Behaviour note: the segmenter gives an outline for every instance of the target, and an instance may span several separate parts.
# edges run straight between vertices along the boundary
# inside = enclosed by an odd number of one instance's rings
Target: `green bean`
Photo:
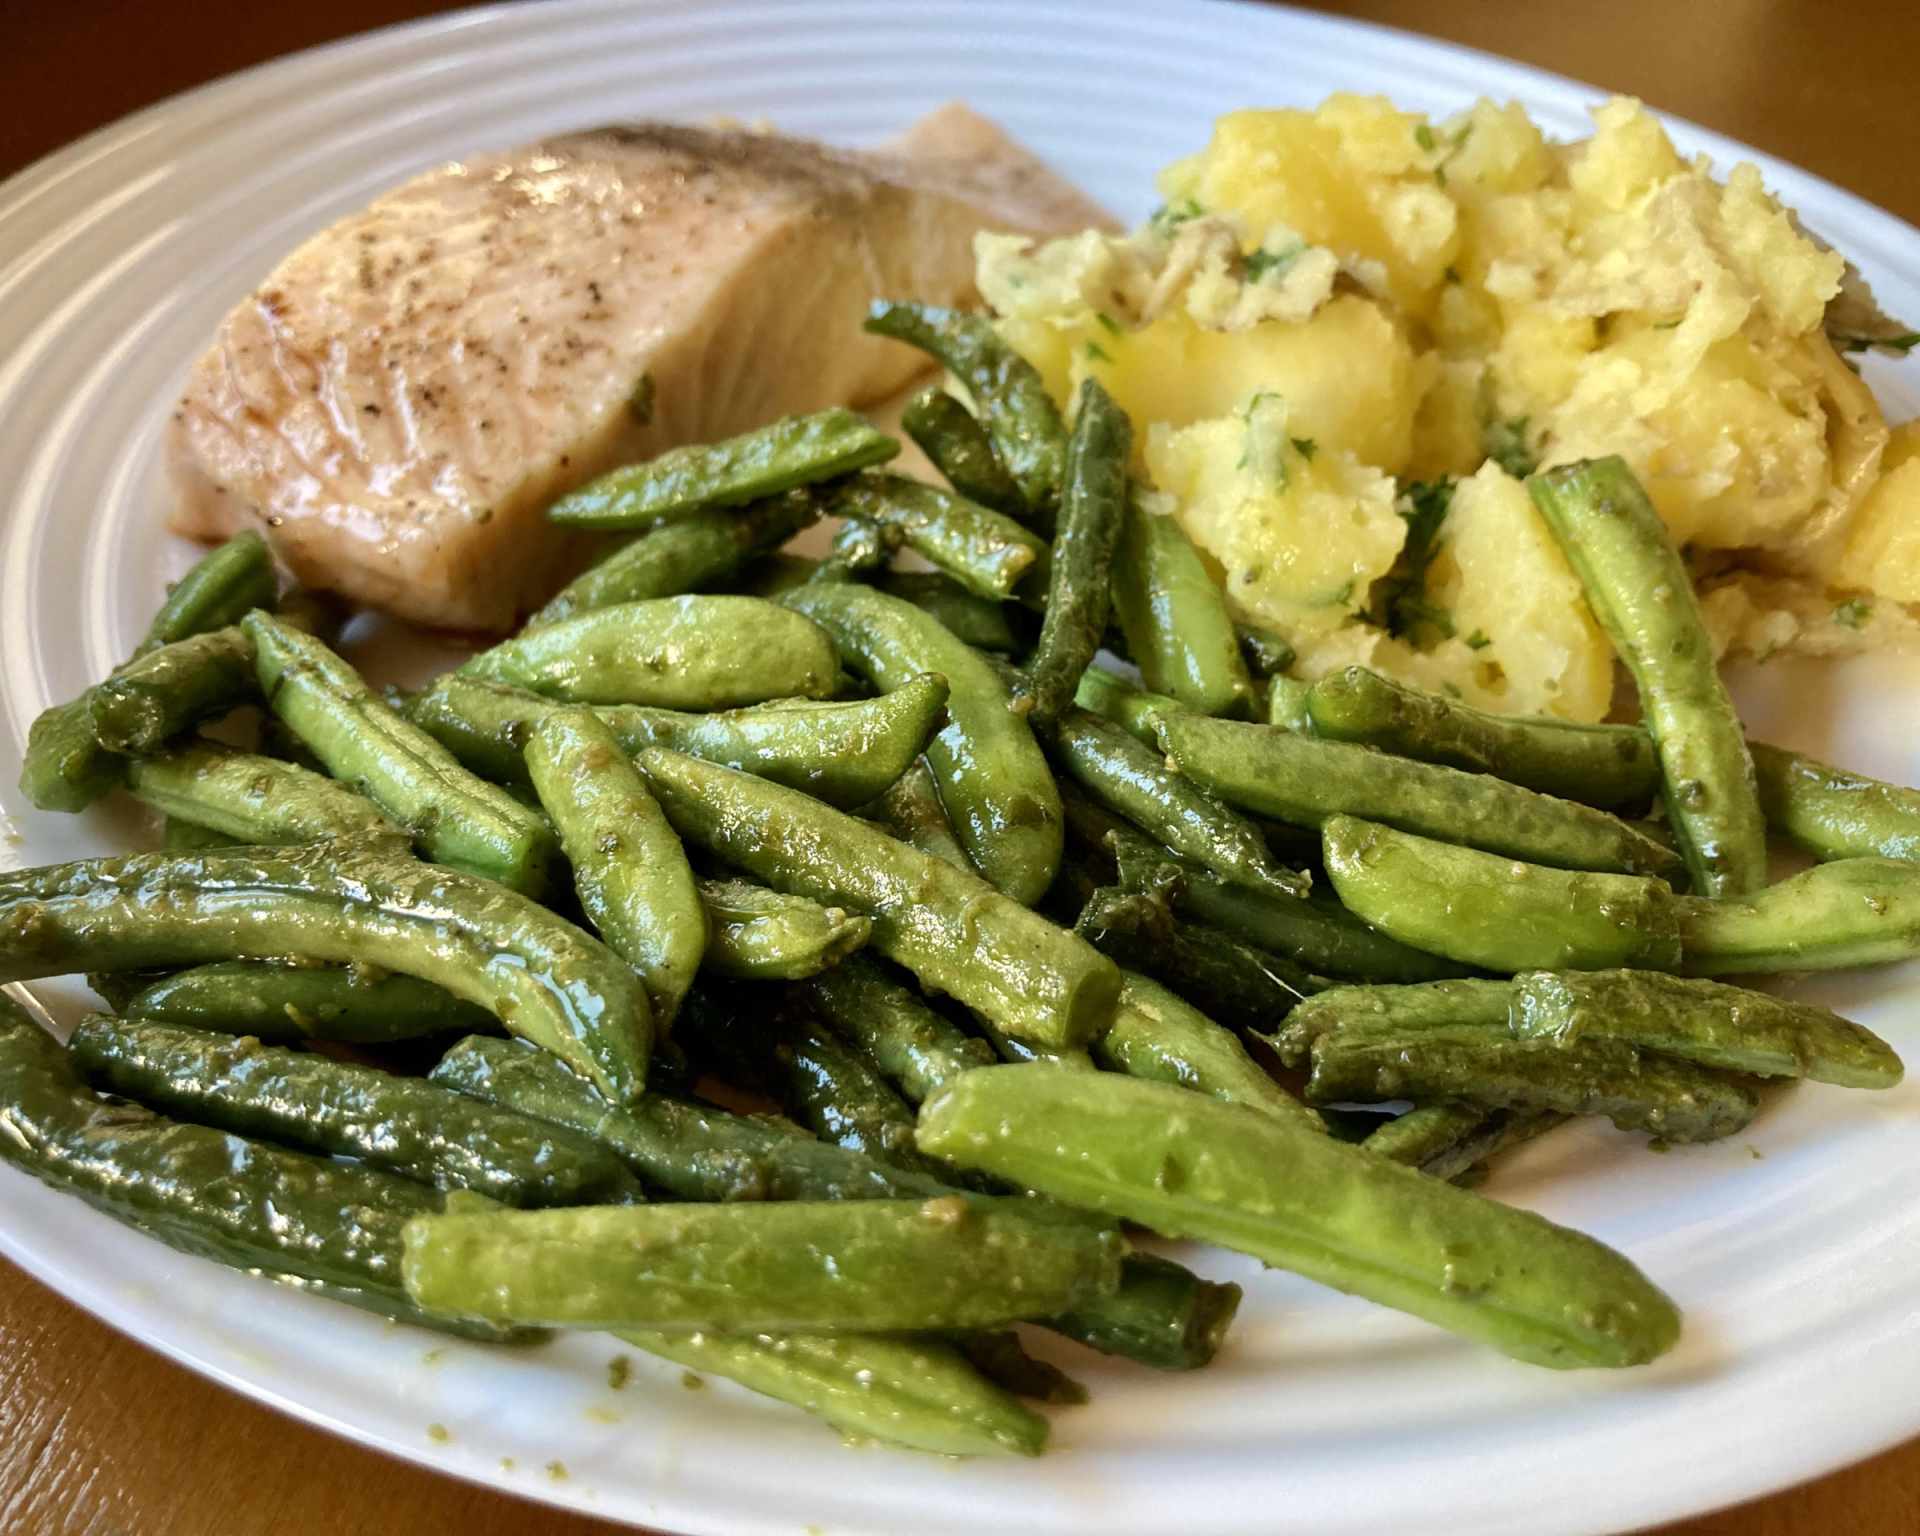
[[[127,788],[138,799],[173,818],[184,818],[246,844],[296,843],[357,836],[398,836],[401,831],[370,801],[338,782],[277,759],[236,751],[203,740],[161,756],[136,760],[128,765]]]
[[[846,512],[841,514],[843,521],[833,533],[827,557],[817,563],[808,580],[808,584],[827,584],[847,581],[887,569],[905,540],[900,528]]]
[[[471,1190],[513,1206],[607,1203],[641,1198],[638,1184],[618,1159],[585,1137],[457,1094],[437,1085],[311,1054],[144,1020],[121,1020],[95,1015],[78,1025],[68,1046],[79,1071],[117,1095],[185,1120],[318,1153],[340,1156],[437,1188]]]
[[[457,999],[441,987],[412,976],[369,974],[355,966],[292,965],[253,961],[224,961],[198,966],[153,980],[129,997],[115,1012],[139,1018],[273,1041],[329,1040],[360,1044],[380,1044],[438,1034],[491,1032],[499,1027],[488,1009]]]
[[[1678,1317],[1671,1303],[1624,1258],[1585,1236],[1428,1178],[1301,1125],[1165,1085],[1104,1074],[1095,1078],[1004,1066],[968,1073],[922,1109],[918,1137],[922,1150],[1175,1237],[1208,1240],[1482,1340],[1516,1358],[1556,1367],[1641,1364],[1668,1350],[1678,1334]]]
[[[405,857],[397,844],[356,841],[278,849],[236,849],[192,855],[134,855],[0,874],[0,980],[239,958],[272,959],[285,956],[377,966],[420,977],[494,1013],[508,1029],[554,1052],[619,1101],[636,1095],[644,1079],[651,1030],[644,990],[627,965],[598,941],[533,902],[491,882]]]
[[[191,852],[217,848],[231,847],[241,844],[244,840],[189,821],[179,816],[169,815],[165,819],[162,831],[161,848],[169,852]]]
[[[1692,975],[1710,975],[1825,970],[1899,962],[1920,955],[1920,868],[1904,861],[1878,858],[1845,858],[1821,864],[1739,901],[1679,898],[1678,905],[1684,961],[1678,968]]]
[[[980,1328],[1057,1312],[1116,1289],[1123,1246],[1117,1231],[1093,1227],[1076,1215],[1052,1217],[1033,1201],[955,1195],[919,1200],[598,1207],[422,1216],[407,1222],[402,1274],[409,1294],[423,1307],[491,1320],[619,1329],[882,1332]]]
[[[1663,882],[1645,877],[1553,869],[1428,839],[1350,817],[1333,817],[1322,830],[1326,871],[1342,903],[1363,921],[1403,943],[1472,966],[1509,973],[1523,969],[1603,969],[1619,966],[1664,970],[1680,968],[1680,902]]]
[[[446,1053],[429,1079],[462,1093],[587,1134],[611,1148],[650,1185],[686,1201],[800,1200],[813,1201],[929,1196],[947,1192],[945,1184],[836,1146],[776,1130],[764,1121],[649,1091],[628,1105],[613,1106],[549,1055],[505,1040],[473,1037]]]
[[[993,1049],[930,1007],[913,989],[893,979],[878,962],[866,956],[855,956],[807,982],[801,992],[805,1002],[825,1023],[862,1052],[915,1104],[964,1071],[995,1062]]]
[[[1089,946],[971,876],[795,791],[655,747],[641,754],[640,763],[677,832],[778,890],[863,912],[873,920],[872,944],[935,989],[948,992],[1016,1036],[1045,1047],[1076,1046],[1090,1038],[1110,1014],[1119,990],[1118,971]]]
[[[885,694],[848,703],[785,701],[705,715],[637,706],[602,706],[594,711],[628,754],[656,744],[774,780],[843,808],[866,803],[884,791],[914,763],[943,718],[948,694],[945,679],[936,675],[910,676]],[[409,717],[472,770],[499,783],[527,783],[523,748],[533,726],[559,706],[535,693],[447,673],[410,702]]]
[[[1016,1331],[967,1332],[951,1336],[952,1343],[983,1377],[1017,1396],[1062,1406],[1081,1406],[1089,1400],[1087,1389],[1056,1366],[1029,1354]]]
[[[1899,1058],[1880,1037],[1824,1008],[1710,981],[1631,971],[1579,973],[1530,972],[1516,978],[1509,1025],[1517,1036],[1565,1043],[1585,1039],[1620,1040],[1641,1049],[1711,1067],[1761,1076],[1800,1077],[1856,1088],[1882,1089],[1898,1085],[1903,1074]]]
[[[1170,770],[1165,760],[1109,720],[1073,707],[1039,734],[1051,760],[1100,805],[1138,825],[1154,839],[1235,886],[1301,898],[1309,887],[1305,878],[1275,863],[1260,832],[1247,820],[1183,776]]]
[[[959,869],[972,871],[973,865],[960,843],[941,803],[931,772],[923,759],[918,759],[866,810],[866,814],[892,836]]]
[[[1592,609],[1638,685],[1645,721],[1660,762],[1664,800],[1695,890],[1706,897],[1743,897],[1758,890],[1767,880],[1765,829],[1755,786],[1755,771],[1735,710],[1719,674],[1691,579],[1660,516],[1622,460],[1612,457],[1561,466],[1527,481],[1532,498],[1582,582]]]
[[[1130,968],[1145,972],[1197,1007],[1237,1029],[1271,1032],[1300,1000],[1331,984],[1278,955],[1257,949],[1201,926],[1177,923],[1161,896],[1104,888],[1093,893],[1075,926],[1097,949]]]
[[[926,352],[949,370],[966,390],[998,460],[1020,489],[1029,519],[1044,533],[1051,533],[1053,511],[1066,477],[1067,433],[1039,372],[1000,339],[987,317],[922,304],[875,301],[865,327],[869,332],[899,340]]]
[[[940,1196],[952,1186],[918,1171],[893,1166],[840,1146],[781,1134],[760,1121],[648,1093],[630,1105],[614,1108],[546,1054],[500,1039],[469,1039],[448,1053],[431,1074],[434,1082],[586,1133],[608,1144],[650,1184],[688,1200],[846,1200]],[[1134,1253],[1123,1260],[1119,1290],[1052,1321],[1048,1325],[1092,1347],[1162,1369],[1184,1369],[1206,1364],[1218,1347],[1239,1298],[1239,1288],[1205,1282],[1170,1262]]]
[[[1319,893],[1303,898],[1227,884],[1204,871],[1183,864],[1166,866],[1175,872],[1167,896],[1176,912],[1258,948],[1287,957],[1314,973],[1371,982],[1421,982],[1458,974],[1456,964],[1402,944],[1370,927],[1332,900],[1322,899]],[[1128,857],[1121,858],[1121,884],[1139,888]]]
[[[381,700],[349,664],[316,640],[256,610],[244,623],[255,647],[260,686],[273,712],[311,749],[334,777],[355,786],[409,831],[430,859],[495,880],[525,894],[543,889],[555,842],[543,818],[466,771],[447,751]]]
[[[1173,517],[1148,511],[1137,494],[1129,498],[1113,566],[1113,608],[1130,653],[1142,673],[1146,687],[1203,714],[1245,718],[1253,713],[1254,691],[1222,593],[1187,534]]]
[[[1292,677],[1274,676],[1269,683],[1267,718],[1270,726],[1300,734],[1314,735],[1314,725],[1309,704],[1313,685]]]
[[[1428,1176],[1469,1187],[1485,1174],[1493,1157],[1535,1138],[1565,1123],[1571,1117],[1556,1111],[1494,1111],[1483,1118],[1481,1125],[1420,1165],[1420,1171]]]
[[[811,579],[819,568],[819,561],[784,550],[763,555],[749,562],[733,584],[733,589],[744,594],[773,600]]]
[[[868,918],[741,879],[707,879],[699,882],[697,895],[707,914],[709,935],[703,963],[706,970],[720,976],[746,980],[802,980],[834,967],[867,943],[873,926]]]
[[[1006,600],[1046,555],[1045,546],[1017,522],[1003,514],[936,487],[898,475],[868,472],[843,483],[834,493],[828,511],[891,530],[899,540],[978,597]]]
[[[879,590],[925,610],[969,646],[998,653],[1011,653],[1023,642],[1016,633],[1011,615],[1017,610],[1004,603],[980,597],[939,572],[890,570],[879,573],[872,582]]]
[[[711,508],[741,506],[883,462],[897,455],[899,442],[876,430],[854,412],[836,407],[806,415],[789,417],[721,442],[672,448],[649,461],[617,469],[562,497],[547,509],[549,520],[563,525],[601,530],[644,527]]]
[[[242,629],[230,627],[197,635],[145,653],[90,691],[93,730],[101,746],[114,753],[131,754],[151,753],[200,722],[220,715],[257,697],[253,646]]]
[[[471,658],[459,671],[567,701],[592,704],[633,704],[696,710],[731,708],[786,697],[825,698],[834,691],[838,664],[827,636],[799,614],[761,599],[726,595],[690,595],[616,604],[586,612],[501,643]]]
[[[172,643],[234,624],[251,608],[273,606],[275,578],[270,552],[260,535],[249,530],[210,551],[173,587],[129,661]],[[78,812],[119,784],[122,764],[99,741],[93,721],[93,689],[77,698],[43,711],[31,724],[19,782],[31,803],[43,810]]]
[[[1038,1048],[1007,1035],[984,1020],[976,1020],[976,1024],[983,1038],[991,1047],[999,1061],[1015,1064],[1031,1064],[1063,1068],[1070,1071],[1091,1073],[1099,1070],[1089,1050],[1083,1047],[1056,1049]]]
[[[914,1146],[914,1112],[869,1061],[799,1007],[775,1008],[769,1017],[735,1021],[734,1040],[756,1045],[761,1083],[793,1118],[821,1140],[951,1185],[953,1176],[922,1158]]]
[[[1920,791],[1889,784],[1772,746],[1750,743],[1761,806],[1768,826],[1818,858],[1881,857],[1920,863]]]
[[[1031,700],[1034,719],[1043,726],[1053,723],[1072,702],[1080,678],[1097,654],[1111,613],[1115,551],[1128,502],[1127,466],[1131,455],[1131,423],[1096,380],[1089,378],[1082,383],[1067,455],[1064,486],[1052,551],[1042,627],[1018,693]]]
[[[1162,1371],[1194,1371],[1211,1363],[1225,1339],[1243,1295],[1240,1285],[1206,1280],[1178,1264],[1149,1254],[1128,1255],[1120,1289],[1114,1294],[1050,1321],[1049,1326],[1095,1349]]]
[[[1513,996],[1513,984],[1504,980],[1462,978],[1407,985],[1361,985],[1333,987],[1299,1004],[1269,1041],[1288,1067],[1305,1067],[1315,1040],[1345,1028],[1388,1033],[1442,1027],[1483,1028],[1506,1027]]]
[[[932,672],[949,680],[948,721],[927,746],[926,755],[945,808],[974,865],[992,885],[1021,903],[1039,901],[1058,870],[1063,838],[1059,796],[1044,757],[1026,721],[1012,709],[1010,692],[990,663],[928,615],[909,604],[856,585],[808,586],[783,600],[825,628],[849,665],[883,688],[897,687],[913,675]]]
[[[88,973],[85,978],[87,986],[103,1001],[109,1011],[117,1015],[126,1015],[131,1002],[146,989],[180,973],[163,967],[128,971],[98,971]]]
[[[527,621],[527,629],[541,628],[583,612],[619,603],[676,595],[723,581],[757,554],[774,549],[818,520],[821,511],[815,498],[806,492],[792,492],[738,509],[714,509],[692,512],[679,521],[641,533],[606,555],[559,592]]]
[[[640,775],[609,730],[588,709],[575,708],[551,712],[533,727],[526,744],[526,764],[543,806],[554,819],[582,908],[605,943],[634,968],[646,989],[653,1017],[663,1032],[668,1028],[707,951],[710,927],[706,908],[684,851]]]
[[[1319,1117],[1280,1087],[1250,1056],[1235,1035],[1168,990],[1138,973],[1124,972],[1120,1004],[1113,1023],[1093,1044],[1094,1055],[1102,1065],[1134,1077],[1170,1083],[1216,1098],[1319,1127]]]
[[[1673,852],[1627,823],[1594,808],[1542,795],[1485,775],[1389,756],[1365,747],[1317,739],[1274,728],[1179,715],[1162,719],[1161,741],[1179,769],[1235,806],[1299,825],[1318,828],[1337,815],[1357,816],[1406,831],[1556,867],[1645,874],[1678,873],[1679,863]]]
[[[1454,1103],[1436,1103],[1415,1108],[1392,1119],[1365,1137],[1361,1144],[1369,1151],[1401,1165],[1419,1168],[1448,1153],[1487,1124],[1489,1112],[1477,1106]]]
[[[1240,623],[1233,626],[1240,652],[1254,677],[1264,680],[1271,680],[1285,675],[1297,659],[1296,649],[1286,638],[1274,632],[1254,625]]]
[[[814,1413],[852,1440],[871,1440],[947,1456],[1040,1454],[1046,1443],[1048,1423],[982,1374],[955,1344],[920,1338],[757,1333],[742,1336],[718,1333],[621,1330],[615,1336],[642,1350],[692,1370],[729,1379],[756,1392]]]
[[[1409,686],[1356,665],[1318,680],[1309,690],[1308,707],[1315,735],[1499,778],[1535,790],[1611,810],[1644,808],[1658,789],[1661,775],[1649,736],[1637,726],[1581,725],[1559,720],[1492,714]]]
[[[410,1217],[439,1209],[442,1197],[437,1191],[373,1169],[330,1161],[199,1126],[174,1123],[135,1106],[101,1101],[80,1082],[67,1052],[8,999],[0,999],[0,1115],[9,1133],[0,1137],[0,1158],[176,1249],[284,1280],[401,1320],[446,1328],[450,1321],[427,1316],[408,1300],[398,1281],[402,1225]]]
[[[959,494],[975,502],[1011,516],[1020,516],[1026,508],[1022,490],[996,456],[986,432],[963,403],[939,387],[930,387],[913,396],[900,417],[902,429]]]
[[[1589,1038],[1572,1042],[1514,1037],[1504,1025],[1441,1025],[1426,1027],[1344,1027],[1316,1038],[1306,1095],[1311,1103],[1366,1102],[1398,1099],[1463,1101],[1489,1108],[1602,1115],[1624,1130],[1644,1130],[1670,1143],[1717,1140],[1745,1128],[1757,1110],[1758,1098],[1747,1086],[1690,1063],[1642,1053],[1620,1040]]]
[[[1075,701],[1080,708],[1119,725],[1145,746],[1159,753],[1158,726],[1165,714],[1178,712],[1185,707],[1169,696],[1135,688],[1111,672],[1096,664],[1082,674]]]

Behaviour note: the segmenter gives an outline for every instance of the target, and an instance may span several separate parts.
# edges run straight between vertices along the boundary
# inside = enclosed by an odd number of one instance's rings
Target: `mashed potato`
[[[1014,236],[978,238],[979,284],[1010,343],[1037,365],[1063,404],[1086,376],[1098,378],[1135,420],[1141,470],[1217,570],[1237,616],[1287,634],[1308,678],[1356,660],[1493,708],[1598,720],[1611,703],[1613,656],[1519,479],[1536,467],[1617,452],[1635,469],[1699,576],[1705,609],[1723,653],[1840,652],[1920,634],[1905,604],[1920,605],[1920,426],[1891,435],[1874,400],[1826,336],[1845,261],[1802,233],[1745,164],[1717,182],[1705,161],[1683,160],[1657,121],[1630,99],[1601,107],[1589,140],[1550,145],[1520,108],[1484,102],[1440,124],[1373,98],[1336,95],[1315,111],[1242,111],[1219,119],[1207,148],[1161,174],[1162,210],[1133,236],[1089,232],[1040,246]]]

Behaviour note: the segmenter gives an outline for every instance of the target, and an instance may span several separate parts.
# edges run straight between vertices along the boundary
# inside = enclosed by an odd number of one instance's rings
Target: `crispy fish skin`
[[[170,430],[176,531],[205,540],[260,526],[298,581],[430,626],[505,631],[581,563],[590,543],[546,524],[549,501],[614,465],[749,428],[788,413],[881,399],[907,382],[925,362],[910,349],[860,331],[869,301],[884,294],[958,303],[972,296],[972,235],[983,228],[1060,232],[1107,219],[993,125],[956,104],[932,113],[885,150],[853,152],[741,129],[648,124],[602,128],[432,169],[305,242],[229,314],[191,374]]]

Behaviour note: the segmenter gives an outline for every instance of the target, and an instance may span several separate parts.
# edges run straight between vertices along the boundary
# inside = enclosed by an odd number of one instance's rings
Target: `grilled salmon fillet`
[[[859,329],[868,301],[883,295],[962,303],[972,295],[971,236],[981,228],[1057,233],[1107,222],[1104,215],[992,124],[956,104],[932,113],[883,150],[856,153],[747,130],[658,124],[606,127],[433,169],[309,240],[228,316],[192,372],[171,425],[172,527],[205,540],[259,525],[298,581],[430,626],[473,631],[507,630],[582,561],[584,545],[542,518],[550,500],[614,465],[646,458],[676,443],[726,436],[792,412],[884,398],[926,364],[917,352]]]

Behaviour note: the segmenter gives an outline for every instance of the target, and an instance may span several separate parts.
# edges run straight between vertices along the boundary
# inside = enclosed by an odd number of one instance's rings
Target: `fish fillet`
[[[172,423],[169,456],[177,497],[171,526],[201,540],[261,526],[297,580],[429,626],[476,631],[507,630],[581,562],[588,546],[544,522],[550,500],[615,464],[643,459],[677,443],[730,435],[787,413],[887,397],[926,364],[916,352],[859,330],[869,300],[883,295],[962,303],[972,296],[971,236],[983,227],[1051,234],[1108,222],[1103,214],[992,124],[956,104],[931,113],[883,151],[851,152],[745,130],[652,124],[603,128],[434,169],[301,245],[225,321],[192,372]]]

